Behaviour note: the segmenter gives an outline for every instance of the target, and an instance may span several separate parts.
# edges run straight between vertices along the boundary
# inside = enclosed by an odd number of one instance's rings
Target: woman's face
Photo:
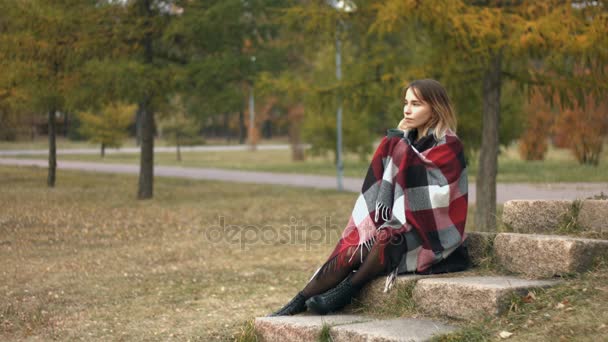
[[[411,87],[407,89],[404,101],[404,116],[407,127],[411,129],[419,129],[424,127],[430,119],[432,112],[431,107],[428,103],[424,102],[418,98]]]

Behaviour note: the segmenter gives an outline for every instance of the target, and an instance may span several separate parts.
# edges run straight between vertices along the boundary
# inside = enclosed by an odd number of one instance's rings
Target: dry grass
[[[354,199],[353,194],[264,186],[202,182],[166,179],[157,179],[155,199],[143,202],[134,200],[136,179],[132,177],[63,172],[56,189],[45,188],[45,170],[1,167],[0,172],[0,257],[3,262],[0,279],[0,340],[42,339],[112,340],[188,340],[231,339],[248,319],[266,314],[278,308],[296,293],[328,255],[350,213]],[[331,242],[319,241],[322,229],[316,229],[314,236],[295,236],[289,232],[313,225],[324,226],[326,218],[331,220],[328,237]],[[231,241],[215,241],[218,217],[224,217],[226,226],[231,225],[223,237],[234,234]],[[255,234],[266,231],[266,242],[257,240]],[[247,239],[238,243],[239,233]],[[298,229],[291,219],[296,217]]]
[[[251,318],[265,315],[286,303],[305,283],[330,252],[350,214],[355,194],[330,191],[157,178],[154,200],[135,201],[136,177],[120,175],[99,175],[62,171],[57,188],[48,190],[45,185],[46,171],[41,169],[0,167],[0,257],[3,263],[0,273],[0,340],[121,340],[125,341],[174,340],[246,340],[252,333]],[[504,317],[469,323],[456,322],[465,329],[445,340],[475,340],[494,339],[500,331],[507,330],[516,334],[509,340],[599,340],[607,333],[608,275],[606,264],[600,264],[596,270],[572,279],[557,288],[537,293],[534,300],[527,302],[515,297],[511,312]],[[384,313],[405,314],[416,310],[410,306],[411,289],[405,288],[396,295],[404,308],[387,308]],[[218,230],[219,218],[224,216],[226,230]]]
[[[512,298],[510,309],[506,314],[500,317],[489,317],[483,320],[469,322],[455,321],[454,323],[461,326],[461,330],[451,334],[442,336],[436,341],[472,341],[505,340],[498,335],[504,331],[514,334],[507,340],[512,341],[605,341],[608,334],[608,313],[605,309],[608,304],[608,265],[605,261],[591,271],[578,276],[552,288],[532,291],[524,297],[516,296]]]

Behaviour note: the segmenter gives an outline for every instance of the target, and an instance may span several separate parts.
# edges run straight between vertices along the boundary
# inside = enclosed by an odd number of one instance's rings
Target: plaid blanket
[[[383,236],[405,238],[403,257],[399,265],[393,265],[386,282],[385,291],[391,288],[397,274],[407,271],[424,271],[434,264],[444,259],[466,239],[464,231],[467,213],[468,185],[466,167],[462,143],[451,130],[441,139],[432,136],[436,143],[422,152],[418,151],[408,136],[409,132],[391,128],[383,139],[374,154],[360,193],[355,204],[349,221],[337,245],[328,261],[346,249],[353,247],[371,249],[381,232]]]

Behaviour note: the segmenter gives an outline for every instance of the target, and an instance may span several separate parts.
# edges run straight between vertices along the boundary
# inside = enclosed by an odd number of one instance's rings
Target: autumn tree
[[[180,26],[175,32],[180,41],[181,51],[189,59],[179,91],[184,97],[184,102],[188,111],[199,117],[223,116],[225,120],[230,115],[238,113],[241,135],[244,141],[245,114],[248,110],[248,97],[259,73],[275,70],[286,65],[283,46],[276,42],[282,26],[274,20],[285,6],[289,5],[292,1],[270,0],[208,0],[210,1],[184,3],[184,14]],[[255,102],[261,102],[258,97]]]
[[[141,133],[140,156],[140,164],[137,199],[148,199],[153,197],[154,157],[155,114],[167,107],[169,96],[174,92],[181,67],[188,62],[177,46],[175,41],[183,8],[178,6],[176,1],[135,0],[99,2],[99,7],[105,11],[104,21],[95,27],[96,32],[104,33],[105,53],[97,58],[92,59],[85,65],[83,73],[84,84],[81,93],[81,99],[97,98],[100,102],[123,101],[137,104],[138,120],[137,124]]]
[[[181,162],[182,158],[181,153],[181,146],[186,145],[191,145],[199,141],[198,137],[199,125],[194,118],[187,113],[181,97],[177,95],[171,99],[167,114],[164,112],[159,121],[159,130],[163,138],[176,146],[176,160]]]
[[[550,106],[537,90],[529,99],[525,107],[526,119],[526,127],[523,133],[520,137],[518,146],[520,157],[525,160],[543,160],[548,150],[548,139],[550,134],[553,121],[553,114]]]
[[[391,72],[400,73],[407,65],[393,63],[402,51],[393,38],[367,34],[372,12],[367,3],[358,3],[358,11],[350,13],[336,10],[326,2],[298,2],[285,11],[281,19],[287,29],[283,33],[283,40],[293,53],[288,55],[289,65],[272,77],[264,74],[264,81],[292,107],[301,106],[305,114],[300,125],[303,138],[312,145],[311,153],[324,153],[332,150],[337,157],[337,108],[341,105],[343,109],[342,129],[344,150],[357,153],[363,158],[367,156],[376,137],[388,128],[395,126],[399,120],[399,91],[402,85],[400,78],[391,77]],[[340,49],[342,77],[338,81],[336,60],[337,45]]]
[[[443,52],[444,60],[436,66],[440,69],[451,66],[454,59],[467,64],[460,76],[451,80],[465,85],[471,78],[481,80],[482,108],[482,133],[476,189],[477,207],[475,221],[479,228],[493,230],[496,226],[496,183],[499,130],[501,119],[501,90],[506,79],[512,80],[524,87],[531,85],[542,85],[548,89],[550,98],[555,91],[564,97],[567,89],[575,89],[575,97],[581,98],[587,93],[599,95],[607,92],[607,80],[603,68],[589,75],[576,75],[573,71],[574,61],[588,65],[592,60],[604,65],[608,59],[605,48],[608,30],[605,1],[590,2],[554,1],[534,1],[466,0],[444,1],[437,0],[417,1],[388,0],[376,5],[376,21],[371,29],[381,32],[392,32],[400,27],[407,21],[414,21],[427,31],[435,43]]]
[[[100,152],[102,159],[105,155],[105,147],[112,147],[117,148],[122,146],[123,141],[128,135],[127,128],[132,122],[136,107],[133,105],[128,105],[121,103],[112,103],[102,108],[99,113],[87,112],[78,112],[77,115],[81,123],[79,130],[82,135],[86,137],[92,142],[100,144]]]
[[[590,95],[586,95],[582,103],[577,103],[570,108],[565,108],[561,111],[555,124],[555,129],[556,135],[565,137],[566,146],[571,149],[572,153],[580,164],[584,164],[596,166],[599,164],[601,152],[608,132],[608,103],[604,98],[597,100]]]
[[[79,68],[95,49],[89,49],[92,44],[90,29],[96,20],[95,1],[60,0],[51,2],[38,0],[30,1],[0,1],[0,85],[5,96],[18,96],[24,101],[18,105],[28,111],[45,113],[48,119],[49,161],[47,183],[48,187],[54,187],[56,179],[56,113],[73,109],[70,102],[71,94],[76,91]]]

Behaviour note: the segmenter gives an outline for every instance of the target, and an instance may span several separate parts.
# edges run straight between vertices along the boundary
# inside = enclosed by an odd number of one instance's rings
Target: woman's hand
[[[405,119],[406,118],[402,119],[399,123],[397,128],[401,129],[402,130],[409,130],[410,128],[407,124]]]

